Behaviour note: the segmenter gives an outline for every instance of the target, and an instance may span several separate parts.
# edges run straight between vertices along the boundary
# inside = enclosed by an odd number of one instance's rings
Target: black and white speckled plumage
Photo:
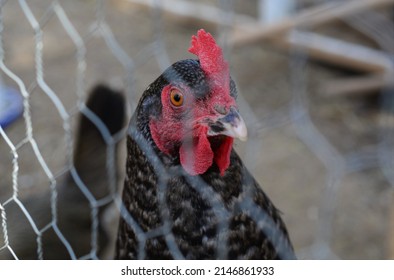
[[[161,113],[160,93],[166,84],[185,83],[196,91],[196,95],[201,99],[210,90],[197,60],[185,60],[176,63],[168,69],[154,82],[144,92],[130,123],[129,135],[127,141],[127,170],[122,199],[125,207],[120,220],[115,259],[171,259],[175,258],[198,259],[269,259],[294,258],[294,254],[287,231],[278,211],[247,170],[234,150],[231,153],[231,162],[223,177],[220,175],[218,167],[214,164],[201,176],[190,176],[180,167],[179,156],[166,155],[159,150],[152,139],[148,123],[151,115],[157,115]],[[231,81],[231,96],[236,97],[235,84]]]

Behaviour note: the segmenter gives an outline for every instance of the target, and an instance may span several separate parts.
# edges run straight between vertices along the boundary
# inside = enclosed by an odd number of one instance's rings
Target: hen
[[[245,167],[233,147],[233,138],[245,140],[247,136],[246,126],[238,111],[236,102],[237,90],[234,82],[230,77],[228,64],[224,59],[222,51],[211,35],[203,30],[199,30],[197,36],[193,36],[189,51],[197,56],[199,60],[191,59],[182,60],[173,64],[144,91],[129,126],[127,145],[127,163],[115,257],[118,259],[295,259],[292,246],[285,226],[278,211]]]

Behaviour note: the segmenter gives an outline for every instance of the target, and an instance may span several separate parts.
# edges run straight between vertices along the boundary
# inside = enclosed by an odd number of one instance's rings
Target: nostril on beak
[[[219,113],[223,115],[225,115],[229,112],[228,111],[225,106],[220,105],[216,104],[214,107],[215,110]]]

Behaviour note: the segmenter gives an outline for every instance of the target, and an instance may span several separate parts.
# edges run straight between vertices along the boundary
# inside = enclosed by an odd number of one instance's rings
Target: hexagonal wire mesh
[[[100,80],[124,89],[129,111],[133,111],[144,88],[174,61],[185,58],[190,36],[195,33],[196,27],[165,19],[158,8],[148,10],[137,8],[126,1],[97,2],[49,1],[4,1],[0,1],[0,63],[1,83],[18,89],[23,97],[23,117],[9,127],[0,127],[1,176],[0,189],[1,237],[0,258],[79,258],[83,259],[112,258],[119,211],[123,206],[118,191],[124,175],[126,127],[113,134],[102,121],[86,104],[87,89]],[[388,88],[379,95],[379,102],[372,103],[373,99],[329,97],[320,94],[322,82],[345,74],[324,65],[313,63],[304,49],[291,49],[290,55],[278,52],[271,47],[251,46],[232,50],[227,43],[231,28],[228,24],[234,14],[240,12],[254,15],[256,2],[218,1],[217,7],[226,11],[228,17],[215,33],[224,49],[239,89],[239,105],[250,131],[248,143],[235,146],[247,166],[282,211],[299,258],[390,258],[387,247],[391,239],[389,224],[394,182],[394,96]],[[388,58],[393,52],[392,24],[386,15],[371,10],[361,14],[342,18],[347,24],[342,33],[351,37],[356,29],[359,33],[353,40],[365,40],[365,35],[373,40]],[[79,148],[76,130],[81,114],[97,127],[99,140],[90,139],[88,146],[96,149]],[[266,214],[248,200],[240,206],[250,211],[258,221],[264,221]],[[175,257],[183,258],[175,242],[168,240],[167,244]],[[76,163],[79,153],[86,151],[87,159],[80,164]],[[145,240],[156,232],[141,232],[141,239]],[[207,186],[208,197],[216,197]],[[271,239],[280,238],[274,232]],[[95,161],[92,168],[85,167]],[[276,245],[281,251],[281,241]],[[221,203],[212,199],[211,204]]]

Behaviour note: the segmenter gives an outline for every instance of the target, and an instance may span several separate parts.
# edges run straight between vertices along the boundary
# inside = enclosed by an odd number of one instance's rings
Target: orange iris
[[[170,93],[170,98],[172,105],[178,107],[183,105],[184,99],[183,94],[177,90],[173,89]]]

